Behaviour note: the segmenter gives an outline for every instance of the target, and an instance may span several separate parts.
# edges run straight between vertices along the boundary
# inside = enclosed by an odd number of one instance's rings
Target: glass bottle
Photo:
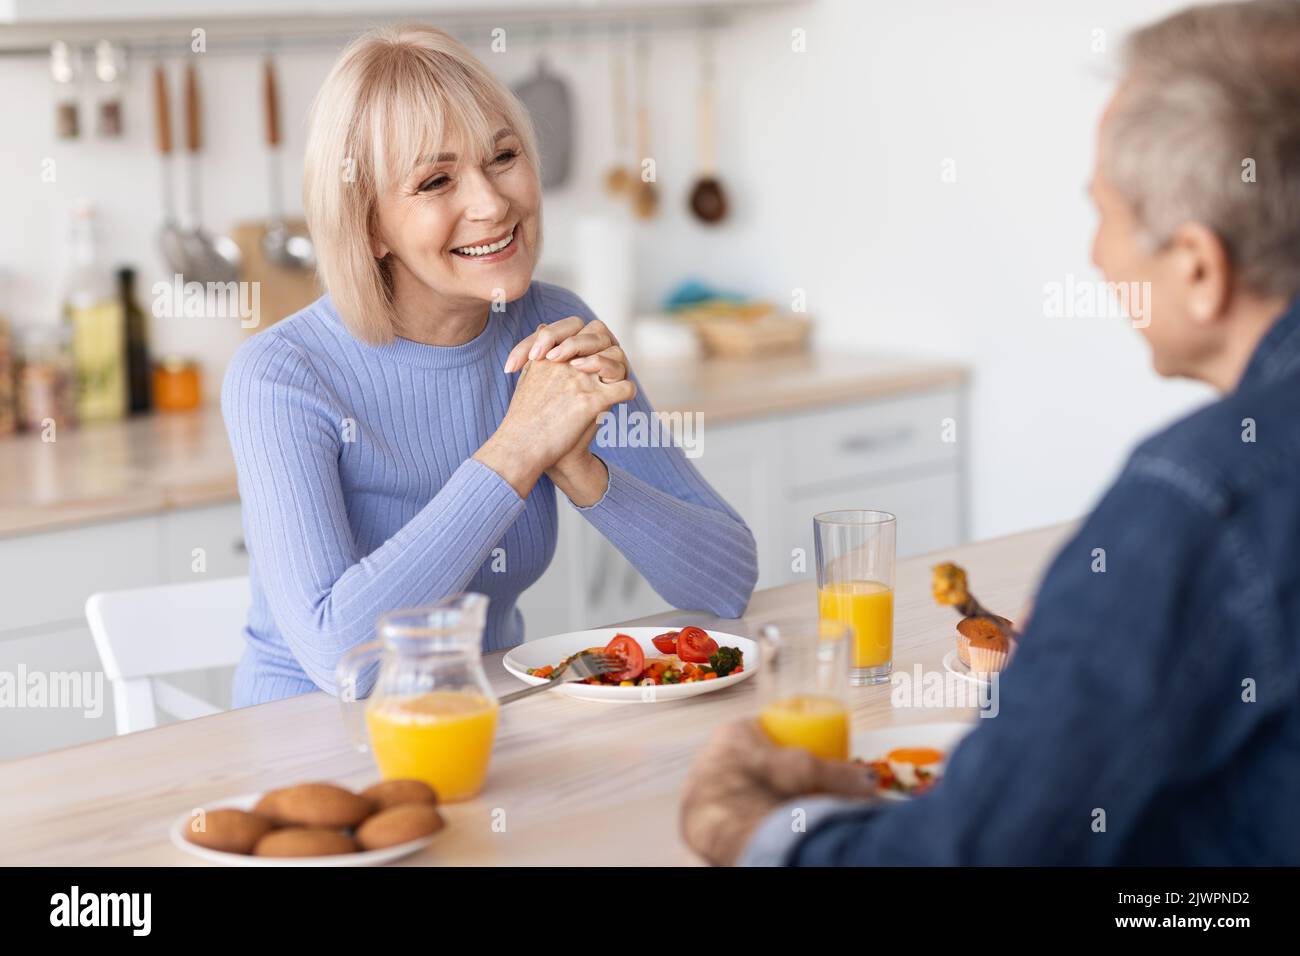
[[[66,324],[71,328],[77,416],[84,423],[122,418],[127,406],[125,317],[120,299],[114,289],[108,272],[99,261],[96,246],[94,209],[84,200],[74,210],[71,241],[72,268],[68,279],[64,313]]]
[[[472,798],[485,783],[494,739],[499,706],[482,666],[480,650],[489,598],[478,593],[458,593],[427,607],[390,612],[379,619],[377,640],[355,647],[340,660],[336,673],[346,717],[355,722],[354,707],[363,709],[366,733],[352,723],[354,744],[371,752],[384,779],[418,778],[431,786],[442,800],[454,801]],[[366,696],[365,704],[353,703]]]
[[[152,372],[149,354],[147,316],[136,301],[134,293],[135,270],[129,267],[118,269],[119,296],[125,318],[127,376],[128,384],[128,410],[131,415],[149,412],[152,408]]]

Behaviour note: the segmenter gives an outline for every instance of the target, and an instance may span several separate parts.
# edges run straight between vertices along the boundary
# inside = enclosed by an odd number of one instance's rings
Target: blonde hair
[[[526,160],[537,171],[536,137],[530,120],[521,103],[465,46],[446,33],[429,25],[377,27],[351,42],[334,65],[311,106],[304,164],[303,197],[305,217],[316,249],[319,277],[351,334],[363,341],[380,345],[392,340],[397,323],[388,266],[372,255],[377,199],[416,167],[422,158],[445,151],[449,142],[459,142],[469,161],[477,144],[484,160],[491,155],[499,115],[520,139]]]
[[[1243,287],[1256,293],[1292,297],[1300,292],[1300,21],[1298,0],[1258,0],[1191,7],[1134,33],[1125,49],[1125,77],[1103,136],[1102,156],[1107,177],[1134,208],[1152,249],[1164,244],[1182,222],[1199,222],[1212,229],[1224,245]]]

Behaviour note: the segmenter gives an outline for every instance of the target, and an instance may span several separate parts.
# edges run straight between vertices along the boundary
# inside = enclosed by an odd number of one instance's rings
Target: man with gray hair
[[[1100,216],[1091,254],[1108,281],[1148,287],[1151,320],[1141,326],[1160,374],[1205,380],[1223,397],[1144,442],[1046,575],[1018,652],[1000,680],[1000,714],[979,724],[950,756],[944,776],[928,793],[906,803],[881,805],[862,771],[770,743],[753,721],[723,727],[699,757],[683,798],[682,827],[686,841],[710,862],[807,865],[956,864],[1300,864],[1300,479],[1300,0],[1257,0],[1191,8],[1137,32],[1128,44],[1123,78],[1101,121],[1091,194]]]

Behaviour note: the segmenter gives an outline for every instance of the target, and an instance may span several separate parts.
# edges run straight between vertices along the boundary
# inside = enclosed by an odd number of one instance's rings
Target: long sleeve
[[[416,606],[461,591],[526,505],[496,472],[471,458],[464,461],[414,517],[369,554],[360,553],[348,519],[338,461],[350,418],[333,390],[316,375],[294,346],[272,335],[258,335],[241,349],[223,382],[222,405],[237,468],[247,542],[277,628],[307,675],[321,689],[336,695],[335,666],[345,651],[373,637],[377,610]]]
[[[631,562],[658,594],[672,606],[686,610],[705,610],[724,618],[740,618],[748,604],[758,577],[757,546],[752,533],[738,513],[711,488],[680,447],[661,442],[623,441],[628,436],[616,433],[613,441],[607,441],[610,431],[603,426],[592,443],[591,451],[606,463],[610,480],[602,500],[578,511]],[[568,290],[542,285],[547,321],[574,314],[589,322],[597,318],[581,298]],[[636,398],[613,408],[609,423],[638,422],[648,436],[654,409],[634,373],[629,374],[638,387]]]
[[[624,555],[667,603],[684,610],[705,610],[724,618],[738,618],[744,612],[758,579],[758,548],[748,524],[702,477],[680,446],[641,439],[635,429],[648,439],[655,412],[634,373],[628,373],[637,386],[637,397],[614,407],[609,421],[591,442],[591,452],[606,463],[611,479],[600,502],[576,510]],[[539,283],[544,313],[537,318],[550,322],[573,314],[588,322],[597,317],[582,299],[568,290]],[[625,434],[618,423],[633,423]]]
[[[616,407],[594,441],[591,450],[605,462],[609,473],[608,487],[600,502],[578,511],[626,556],[662,598],[677,608],[706,610],[724,618],[740,618],[748,603],[758,576],[757,549],[753,534],[741,517],[711,488],[680,447],[668,443],[664,434],[659,444],[624,441],[633,432],[616,427],[620,421],[649,423],[655,414],[638,381],[638,392],[633,401]]]

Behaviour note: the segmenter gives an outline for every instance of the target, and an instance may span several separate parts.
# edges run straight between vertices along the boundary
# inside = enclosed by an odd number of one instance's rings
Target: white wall
[[[805,98],[816,105],[823,138],[812,167],[790,171],[813,188],[808,211],[791,231],[817,233],[824,256],[798,240],[799,278],[807,274],[811,310],[825,317],[825,339],[944,356],[969,362],[975,369],[970,428],[964,433],[972,454],[973,534],[981,538],[1078,515],[1091,504],[1139,437],[1210,395],[1202,387],[1161,381],[1150,371],[1147,350],[1138,333],[1122,320],[1044,318],[1043,283],[1099,277],[1088,261],[1094,215],[1084,193],[1092,159],[1094,126],[1111,85],[1112,66],[1125,30],[1181,6],[1169,0],[1102,0],[1074,3],[1004,0],[996,3],[926,2],[883,4],[829,0],[819,6]],[[941,180],[942,162],[955,160],[956,183]],[[1104,30],[1106,53],[1093,53],[1094,28]]]
[[[940,356],[970,363],[975,371],[970,423],[960,436],[972,446],[973,534],[983,537],[1075,516],[1087,508],[1138,437],[1208,395],[1199,388],[1157,381],[1139,336],[1122,321],[1043,318],[1043,283],[1095,276],[1087,257],[1093,217],[1083,192],[1091,160],[1093,127],[1111,82],[1103,73],[1126,29],[1178,6],[1168,0],[1129,0],[876,3],[822,0],[747,16],[719,40],[721,170],[737,213],[714,231],[691,222],[684,207],[693,170],[695,40],[681,31],[655,39],[652,144],[665,197],[661,216],[636,232],[641,304],[651,306],[685,275],[787,301],[793,289],[805,289],[824,343]],[[0,58],[0,89],[26,91],[7,101],[5,143],[0,159],[0,264],[14,279],[4,311],[22,321],[55,321],[69,209],[79,195],[98,200],[113,257],[141,265],[146,285],[164,273],[153,242],[160,216],[158,165],[152,150],[148,64],[136,63],[127,88],[128,137],[120,142],[54,140],[51,91],[44,60]],[[201,62],[210,146],[204,169],[204,208],[217,226],[265,214],[264,157],[260,144],[259,58],[210,56]],[[597,185],[611,158],[608,45],[603,41],[572,42],[560,31],[552,44],[552,64],[572,80],[580,108],[574,184],[547,196],[547,270],[570,270],[575,215],[606,204]],[[326,51],[285,51],[280,62],[287,154],[301,158],[305,109],[334,57]],[[155,324],[158,350],[198,353],[208,358],[210,394],[240,334],[229,324],[175,319]],[[520,41],[486,60],[509,82],[531,71],[537,47]],[[286,191],[296,198],[301,175],[297,158],[286,163]],[[807,53],[791,52],[791,30],[807,30]],[[41,182],[41,162],[56,160],[57,182]],[[1092,53],[1093,29],[1105,30],[1107,53]],[[941,162],[956,162],[957,182],[941,181]],[[173,95],[179,97],[179,66],[172,63]]]

